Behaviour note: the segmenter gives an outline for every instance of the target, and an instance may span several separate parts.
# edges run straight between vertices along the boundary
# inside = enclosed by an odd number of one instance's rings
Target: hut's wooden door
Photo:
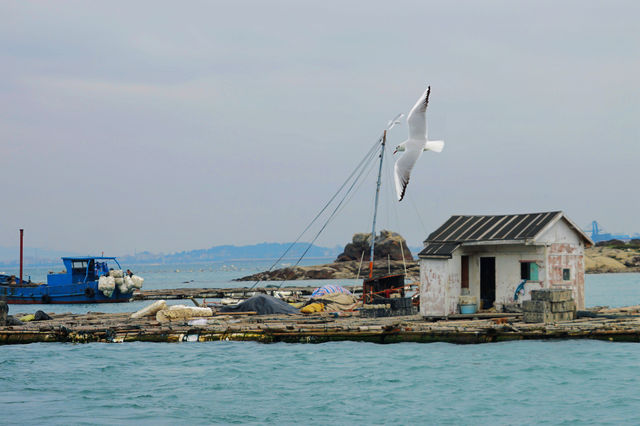
[[[468,289],[469,287],[469,256],[461,256],[461,288],[464,289]]]
[[[495,265],[495,257],[480,257],[480,297],[482,304],[482,309],[488,309],[492,307],[495,301],[495,280],[496,276]]]

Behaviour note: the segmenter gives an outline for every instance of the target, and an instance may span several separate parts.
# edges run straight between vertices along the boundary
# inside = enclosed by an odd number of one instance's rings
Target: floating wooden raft
[[[38,342],[117,342],[150,341],[156,342],[211,341],[227,340],[240,341],[307,343],[317,343],[333,341],[363,341],[379,343],[416,342],[482,343],[515,340],[536,339],[593,339],[640,342],[640,316],[636,314],[626,314],[616,318],[587,318],[550,324],[526,324],[516,317],[459,321],[427,321],[419,316],[373,318],[362,318],[358,316],[336,317],[325,313],[308,316],[300,315],[221,315],[209,317],[206,325],[191,326],[186,322],[159,323],[154,318],[130,319],[128,313],[90,313],[84,314],[51,314],[52,320],[26,323],[24,325],[0,327],[0,344],[14,344]]]
[[[140,290],[133,293],[133,300],[159,300],[161,299],[168,300],[198,298],[238,298],[242,299],[250,297],[257,294],[268,294],[274,296],[276,293],[284,297],[295,296],[309,296],[314,291],[315,287],[284,287],[280,289],[267,287],[268,288],[256,288],[252,289],[246,288],[184,288],[166,289]]]

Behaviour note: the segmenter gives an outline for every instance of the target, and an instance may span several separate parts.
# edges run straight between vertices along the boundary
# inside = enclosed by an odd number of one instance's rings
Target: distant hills
[[[229,245],[222,245],[209,248],[177,252],[169,254],[159,253],[153,253],[148,251],[138,252],[132,255],[124,255],[118,256],[119,260],[127,264],[152,264],[195,263],[240,260],[274,260],[279,258],[292,243],[265,243],[241,246]],[[36,266],[55,265],[60,265],[60,257],[79,255],[78,253],[29,248],[25,248],[24,255],[26,265]],[[324,247],[312,245],[305,255],[305,259],[335,259],[345,248],[341,246],[329,247]],[[18,248],[0,246],[0,266],[10,267],[18,265],[19,261]],[[289,260],[298,258],[309,248],[309,243],[295,243],[283,259]],[[421,249],[417,247],[409,247],[414,254]]]
[[[126,264],[177,263],[193,263],[238,260],[269,260],[279,258],[292,243],[265,243],[241,246],[229,245],[222,245],[209,248],[177,252],[172,254],[156,253],[145,251],[127,255],[118,256],[119,260]],[[60,264],[60,257],[79,255],[78,253],[28,248],[24,248],[24,264],[35,266],[55,265]],[[308,249],[305,258],[317,258],[321,259],[334,258],[343,251],[339,245],[331,248],[312,245],[310,248],[308,243],[295,243],[283,259],[297,259]],[[19,264],[19,252],[17,248],[9,247],[0,247],[0,266],[12,267]]]
[[[120,256],[119,259],[126,263],[193,263],[213,261],[278,259],[292,243],[264,243],[241,246],[227,245],[216,246],[209,248],[178,252],[171,254],[157,254],[146,251],[130,255]],[[338,245],[332,248],[311,245],[304,258],[328,258],[337,256],[343,249]],[[298,259],[309,246],[309,243],[295,243],[286,255],[284,259]]]

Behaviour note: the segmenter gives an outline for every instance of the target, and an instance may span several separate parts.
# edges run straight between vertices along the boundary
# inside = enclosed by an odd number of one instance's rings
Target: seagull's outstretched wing
[[[427,138],[426,110],[428,105],[430,91],[430,85],[428,88],[418,100],[408,115],[407,120],[409,128],[409,139],[418,139],[423,140]]]
[[[394,168],[394,177],[398,202],[403,199],[410,177],[411,171],[418,159],[422,155],[423,147],[420,145],[408,144],[405,152],[396,162]]]

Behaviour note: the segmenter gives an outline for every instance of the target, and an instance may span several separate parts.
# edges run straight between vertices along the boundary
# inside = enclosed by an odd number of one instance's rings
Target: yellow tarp
[[[324,304],[316,302],[314,302],[300,309],[300,312],[305,313],[311,313],[320,312],[324,311]]]

